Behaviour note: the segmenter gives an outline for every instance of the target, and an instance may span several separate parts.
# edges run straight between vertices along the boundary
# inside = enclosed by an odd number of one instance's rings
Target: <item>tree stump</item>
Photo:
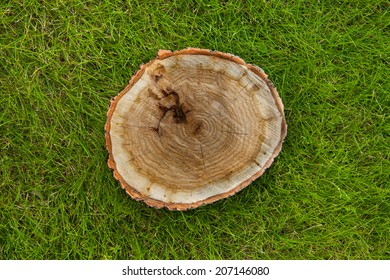
[[[150,206],[158,208],[165,207],[172,210],[186,210],[217,201],[235,194],[263,174],[264,170],[269,167],[280,151],[287,129],[283,111],[283,104],[275,88],[262,69],[246,63],[241,59],[233,55],[207,50],[191,48],[173,52],[160,50],[157,58],[142,66],[140,70],[133,76],[128,85],[119,95],[112,99],[105,126],[106,134],[106,143],[109,154],[108,166],[113,169],[115,177],[130,196],[137,200],[142,200]]]

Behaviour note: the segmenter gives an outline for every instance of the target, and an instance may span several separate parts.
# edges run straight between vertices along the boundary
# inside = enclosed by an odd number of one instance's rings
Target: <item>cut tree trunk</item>
[[[283,111],[283,104],[275,88],[262,69],[246,63],[241,59],[233,55],[207,50],[191,48],[175,52],[159,51],[157,58],[144,65],[131,79],[128,86],[112,100],[105,127],[106,133],[106,143],[109,153],[108,166],[113,169],[115,177],[130,196],[137,200],[142,200],[151,206],[158,208],[165,207],[172,210],[186,210],[210,203],[235,194],[263,174],[264,170],[269,167],[280,151],[287,129]]]

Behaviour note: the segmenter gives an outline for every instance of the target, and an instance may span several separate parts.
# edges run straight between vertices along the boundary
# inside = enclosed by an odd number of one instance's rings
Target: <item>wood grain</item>
[[[130,81],[129,85],[117,96],[113,99],[107,115],[106,132],[106,142],[109,153],[109,166],[114,170],[114,174],[128,194],[135,199],[145,201],[148,205],[159,208],[164,207],[173,210],[188,210],[233,195],[261,175],[279,153],[287,130],[283,110],[283,104],[275,88],[261,69],[229,54],[193,48],[174,52],[160,51],[157,58],[142,66]]]

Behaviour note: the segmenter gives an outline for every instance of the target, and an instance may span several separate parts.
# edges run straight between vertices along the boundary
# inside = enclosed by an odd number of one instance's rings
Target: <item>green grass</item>
[[[205,1],[129,1],[71,1],[5,0],[0,6],[0,259],[390,259],[390,241],[389,78],[389,6],[387,1]],[[235,196],[188,212],[173,212],[149,208],[143,203],[134,201],[123,191],[106,164],[108,155],[105,148],[104,129],[110,98],[118,94],[141,64],[153,59],[159,49],[182,49],[191,46],[232,53],[263,68],[277,87],[285,105],[288,133],[282,152],[264,175]]]

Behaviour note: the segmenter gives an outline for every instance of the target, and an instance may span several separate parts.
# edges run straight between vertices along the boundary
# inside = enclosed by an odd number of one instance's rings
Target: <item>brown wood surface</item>
[[[174,210],[188,210],[232,195],[249,184],[263,173],[280,151],[287,129],[283,111],[283,104],[275,88],[261,68],[246,63],[241,59],[232,55],[213,51],[192,48],[174,52],[159,51],[157,58],[144,65],[132,78],[126,88],[112,100],[106,124],[106,142],[109,153],[108,166],[114,170],[114,175],[132,198],[145,201],[148,205],[159,208],[164,207]]]

